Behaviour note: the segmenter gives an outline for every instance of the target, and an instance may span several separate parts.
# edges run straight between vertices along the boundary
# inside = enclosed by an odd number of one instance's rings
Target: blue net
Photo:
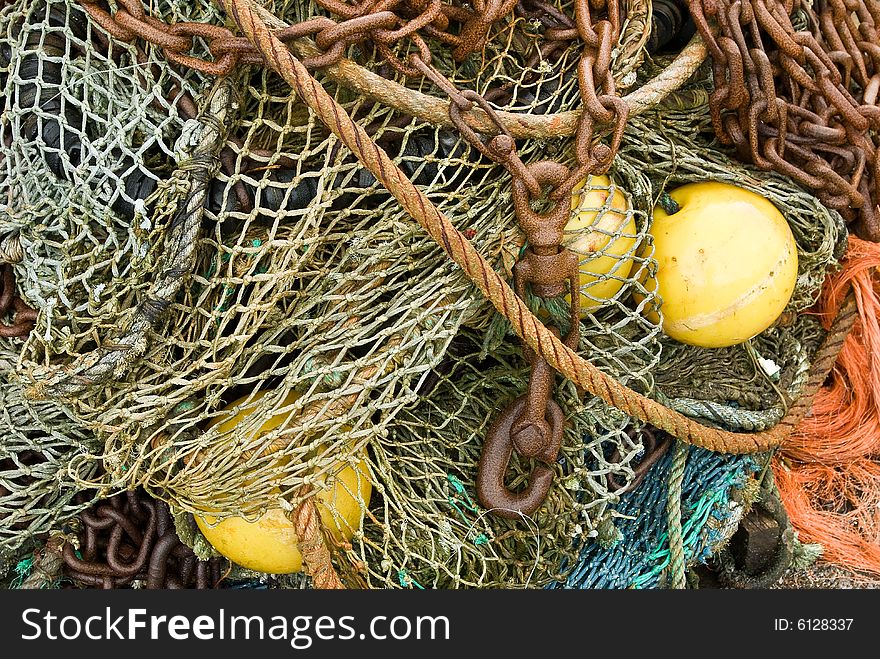
[[[548,588],[609,589],[665,587],[665,569],[670,563],[669,534],[666,504],[674,451],[669,450],[651,469],[639,487],[622,495],[612,514],[616,531],[610,544],[597,539],[582,548],[575,567],[564,580],[551,583]],[[733,525],[738,522],[741,506],[733,496],[760,467],[757,456],[737,456],[720,454],[691,447],[686,462],[681,500],[683,539],[686,564],[705,562],[717,549]]]

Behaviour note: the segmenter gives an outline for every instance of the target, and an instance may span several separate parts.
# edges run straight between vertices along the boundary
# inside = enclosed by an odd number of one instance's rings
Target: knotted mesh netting
[[[606,526],[643,450],[640,422],[561,381],[556,396],[568,420],[554,484],[543,507],[528,520],[507,521],[486,514],[475,501],[474,480],[483,437],[500,409],[527,387],[528,367],[510,327],[459,269],[275,73],[245,66],[218,80],[169,63],[156,46],[116,39],[90,21],[73,0],[16,0],[0,12],[0,163],[0,259],[14,264],[19,294],[41,314],[28,340],[5,339],[7,397],[0,488],[18,477],[31,442],[51,438],[44,475],[27,485],[37,505],[3,504],[0,529],[3,539],[43,533],[70,512],[68,493],[98,485],[105,492],[141,486],[181,511],[255,517],[269,508],[294,509],[303,497],[328,489],[346,464],[373,484],[369,502],[349,485],[364,518],[350,540],[330,540],[336,566],[346,583],[374,587],[448,587],[541,586],[562,578]],[[610,273],[622,285],[583,317],[579,352],[613,378],[690,416],[733,429],[768,427],[780,419],[809,364],[806,322],[796,315],[811,304],[846,235],[839,216],[784,178],[733,164],[711,141],[706,92],[698,81],[662,106],[631,121],[608,183],[593,184],[608,202],[585,209],[598,217],[618,212],[606,244],[632,239],[621,255],[603,247],[595,256],[627,262]],[[786,323],[747,344],[717,352],[682,346],[666,338],[644,313],[662,302],[639,282],[657,266],[651,256],[650,211],[662,190],[681,181],[728,180],[762,193],[782,208],[799,244],[800,272]],[[497,270],[508,276],[525,240],[517,226],[507,170],[482,158],[453,128],[433,125],[351,90],[318,72],[319,81]],[[541,25],[513,15],[495,25],[484,52],[457,64],[438,47],[434,62],[460,89],[476,89],[510,112],[548,114],[578,109],[577,46],[555,53],[552,61],[536,55]],[[194,21],[223,25],[225,18],[210,1],[156,0],[147,9],[163,22]],[[520,140],[522,160],[573,160],[571,138]],[[629,86],[645,82],[662,65],[641,54],[612,62],[616,76]],[[323,12],[309,1],[279,0],[266,8],[289,24]],[[437,91],[381,67],[370,52],[351,53],[361,65],[427,94]],[[533,309],[565,327],[564,302],[531,299]],[[511,464],[511,487],[528,479],[529,463]],[[25,412],[43,429],[40,439],[22,429]],[[775,381],[761,368],[758,356],[782,367]],[[636,22],[623,31],[621,42],[629,45],[641,35]],[[609,207],[616,190],[623,191],[624,208]]]
[[[31,552],[43,542],[48,534],[61,528],[72,515],[89,503],[78,499],[77,481],[96,479],[100,466],[93,452],[97,450],[93,435],[68,416],[64,409],[50,401],[30,401],[22,395],[21,387],[4,377],[0,383],[0,417],[3,429],[0,444],[0,578],[5,576],[20,555]],[[5,345],[0,355],[4,368],[12,370],[16,356]],[[92,498],[98,493],[91,492]]]

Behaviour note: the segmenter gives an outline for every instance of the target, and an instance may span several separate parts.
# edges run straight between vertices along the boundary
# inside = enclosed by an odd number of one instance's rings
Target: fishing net
[[[656,487],[645,487],[623,494],[620,503],[615,507],[614,533],[605,535],[602,542],[596,541],[583,547],[574,569],[569,572],[565,580],[550,585],[559,588],[654,588],[668,586],[668,570],[671,560],[668,519],[665,513],[668,480],[672,470],[673,454],[669,451],[649,472],[646,482],[655,483]],[[727,542],[742,516],[744,495],[750,478],[758,465],[753,459],[723,455],[694,448],[684,472],[682,515],[683,550],[687,564],[705,563]]]
[[[80,509],[88,505],[90,499],[79,497],[78,481],[97,478],[100,465],[94,457],[97,447],[93,435],[77,423],[60,407],[54,403],[29,401],[22,394],[21,387],[4,379],[0,387],[0,408],[2,412],[2,441],[0,445],[0,580],[8,573],[21,555],[31,552],[45,541],[47,534],[57,529]],[[11,372],[17,355],[5,344],[0,354],[4,368]]]
[[[260,67],[241,67],[219,80],[171,63],[154,44],[117,39],[95,24],[73,0],[16,0],[0,12],[0,72],[4,109],[0,130],[0,259],[13,265],[21,297],[40,312],[34,330],[8,359],[13,410],[37,406],[55,448],[48,462],[73,492],[98,487],[105,493],[140,486],[178,512],[254,518],[272,507],[292,512],[305,497],[330,490],[346,466],[357,478],[342,485],[363,518],[350,539],[329,538],[335,566],[346,584],[373,587],[538,587],[564,580],[579,564],[581,552],[611,532],[621,492],[633,484],[644,452],[641,422],[566,383],[555,394],[567,421],[554,484],[542,509],[527,519],[505,520],[487,514],[473,499],[481,443],[498,410],[527,387],[529,369],[508,322],[276,73]],[[584,210],[621,217],[607,233],[609,246],[628,240],[621,254],[606,249],[591,257],[615,260],[608,277],[620,284],[610,296],[583,292],[595,306],[582,321],[579,353],[620,383],[709,425],[748,431],[772,427],[797,395],[817,343],[804,338],[815,328],[799,314],[814,302],[825,273],[841,254],[846,232],[839,215],[783,177],[734,164],[712,140],[704,72],[658,109],[630,121],[608,183],[594,180],[576,194],[576,204],[592,190],[623,193],[623,208],[602,203]],[[799,276],[785,321],[748,344],[715,351],[676,345],[645,317],[661,301],[640,282],[655,268],[649,231],[652,207],[667,186],[704,178],[734,182],[766,196],[784,212],[799,245]],[[494,267],[507,277],[526,240],[517,225],[507,170],[483,158],[456,130],[406,115],[317,73],[321,84]],[[496,23],[481,54],[458,63],[439,47],[433,63],[461,89],[474,89],[507,111],[534,115],[560,113],[578,108],[577,45],[554,51],[552,61],[535,55],[541,23],[513,15]],[[612,71],[623,87],[644,85],[667,61],[644,59],[643,22],[626,23]],[[30,482],[28,504],[46,512],[29,514],[26,534],[9,524],[15,543],[73,513],[51,478]],[[150,2],[149,14],[168,24],[184,20],[223,26],[225,17],[211,2]],[[521,159],[574,161],[571,139],[523,139]],[[266,5],[277,19],[294,24],[324,11],[312,3],[289,0]],[[427,83],[402,78],[365,50],[352,58],[413,90],[434,94]],[[531,308],[566,329],[565,304],[534,297]],[[527,481],[530,464],[511,462],[511,487]],[[331,502],[330,516],[340,528],[349,523]],[[748,458],[732,458],[741,473]],[[635,492],[656,487],[646,480]]]
[[[496,315],[496,328],[474,332],[467,326],[459,332],[418,407],[404,409],[395,421],[390,442],[384,440],[376,450],[387,472],[397,476],[390,486],[406,507],[391,517],[399,531],[383,537],[382,556],[401,586],[419,587],[546,585],[553,582],[582,587],[656,587],[669,552],[656,520],[663,519],[670,460],[656,466],[634,491],[626,493],[647,448],[637,432],[644,426],[596,398],[579,399],[573,386],[557,399],[566,413],[566,433],[557,467],[558,479],[545,504],[528,522],[501,523],[473,500],[473,484],[483,438],[497,413],[498,403],[522,394],[528,383],[527,365],[513,342],[498,337],[507,324]],[[615,378],[642,386],[673,408],[707,423],[750,432],[774,426],[783,416],[789,400],[798,393],[824,333],[812,317],[795,313],[812,305],[826,267],[835,262],[846,234],[839,217],[823,208],[813,197],[780,178],[736,165],[699,138],[695,140],[689,127],[709,119],[707,108],[663,109],[661,126],[660,113],[635,120],[621,148],[614,176],[629,183],[637,207],[649,209],[666,184],[696,180],[729,180],[761,192],[783,207],[800,244],[801,271],[789,326],[770,329],[747,345],[711,350],[685,346],[648,332],[636,339],[624,340],[628,311],[612,305],[583,326],[584,348]],[[733,530],[743,508],[728,510],[730,498],[761,462],[753,456],[726,456],[698,450],[687,466],[686,497],[701,513],[690,520],[689,559],[702,561],[727,539],[720,529]],[[604,575],[599,557],[614,538],[621,540],[612,555],[626,557],[619,576]],[[650,154],[651,177],[640,175],[645,152]],[[728,519],[729,526],[707,527],[708,520]],[[357,555],[364,565],[376,560],[365,550]],[[759,362],[763,359],[773,361],[772,377]],[[520,480],[528,478],[528,463],[517,472]],[[673,103],[684,103],[692,90],[685,90]],[[653,510],[650,519],[635,513],[643,508]],[[467,579],[476,573],[483,581]]]

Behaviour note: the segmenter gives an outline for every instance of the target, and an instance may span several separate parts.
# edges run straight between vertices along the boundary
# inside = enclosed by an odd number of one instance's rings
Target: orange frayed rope
[[[859,316],[840,353],[835,367],[815,399],[812,414],[802,421],[777,454],[773,466],[777,484],[783,503],[802,541],[822,544],[825,561],[880,575],[880,403],[880,284],[876,275],[880,264],[880,245],[850,236],[848,249],[840,270],[827,279],[817,309],[827,330],[851,286],[856,300]]]

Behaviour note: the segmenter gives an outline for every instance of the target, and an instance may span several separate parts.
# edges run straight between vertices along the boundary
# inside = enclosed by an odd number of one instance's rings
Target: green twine
[[[419,589],[424,590],[426,589],[409,575],[405,569],[399,569],[398,572],[398,580],[401,586],[405,588],[411,588],[414,586]]]
[[[30,574],[33,567],[34,559],[32,555],[19,561],[14,570],[17,575],[11,584],[13,589],[20,589],[24,581]]]
[[[686,575],[684,555],[684,542],[681,512],[681,504],[683,480],[689,446],[683,442],[676,440],[676,451],[673,459],[668,488],[667,509],[669,536],[671,584],[672,589],[684,589],[686,585]]]
[[[447,479],[454,489],[457,496],[463,497],[463,502],[448,495],[447,499],[450,504],[459,514],[462,518],[464,522],[468,523],[468,518],[459,506],[459,501],[469,511],[479,514],[480,512],[467,492],[464,486],[458,478],[451,474],[447,474]],[[481,533],[473,539],[473,544],[477,546],[488,543],[490,539],[483,533]]]
[[[682,525],[683,547],[696,545],[699,536],[711,511],[719,504],[728,500],[727,491],[739,477],[732,472],[719,487],[710,490],[698,500],[687,520]],[[671,555],[668,541],[669,534],[665,532],[660,534],[657,548],[648,555],[646,561],[655,563],[653,568],[633,581],[631,587],[636,589],[641,588],[669,566],[671,562]]]

